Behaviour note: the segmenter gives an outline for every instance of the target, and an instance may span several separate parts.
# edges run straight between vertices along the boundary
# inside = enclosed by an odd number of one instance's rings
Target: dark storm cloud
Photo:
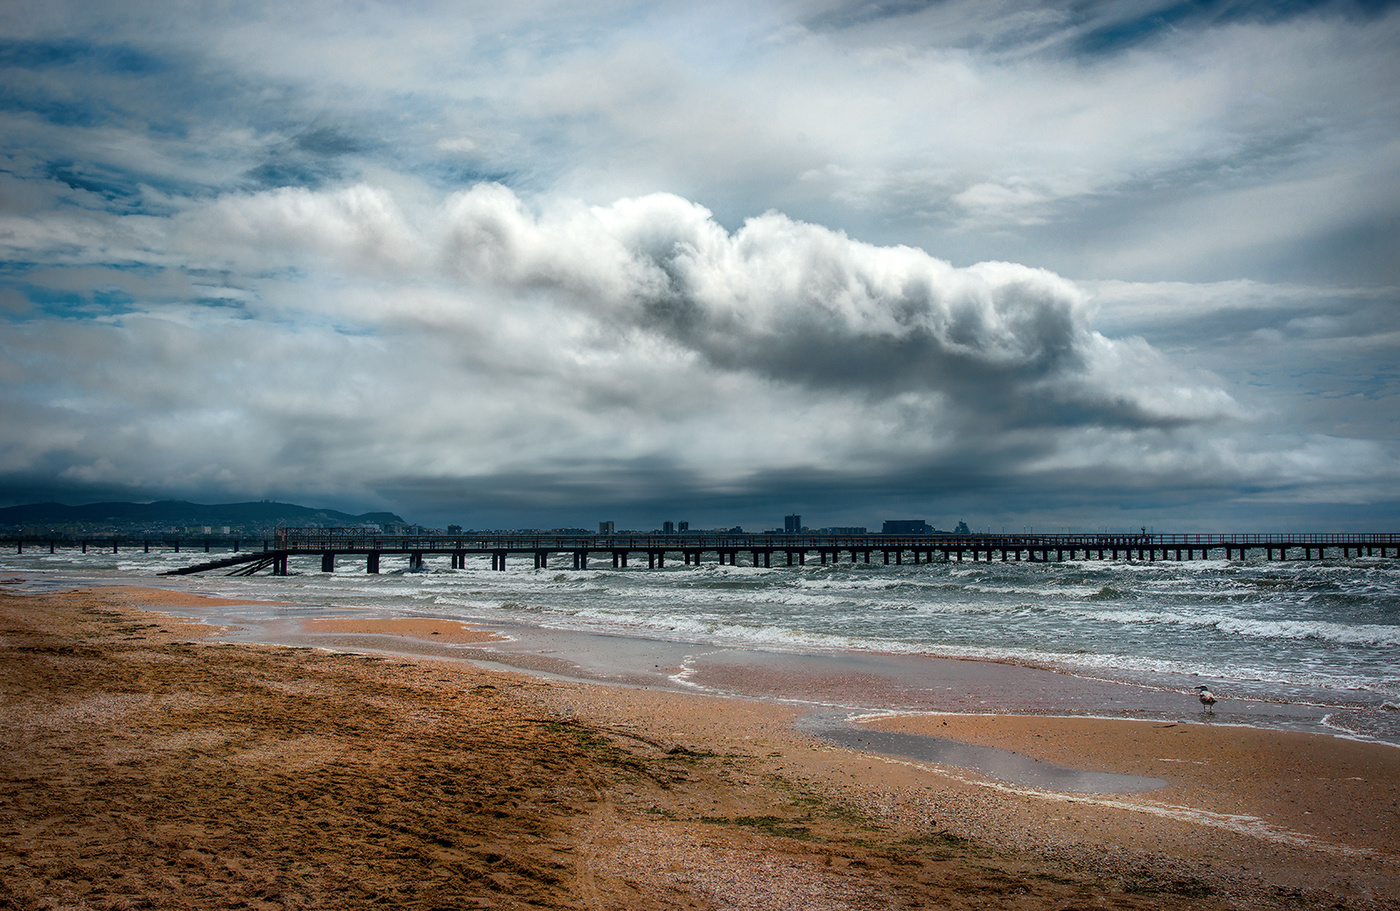
[[[1119,345],[1091,331],[1080,291],[1052,273],[1004,263],[987,263],[961,270],[912,248],[879,248],[771,213],[751,220],[731,236],[702,209],[674,197],[656,196],[589,211],[575,209],[534,217],[504,188],[484,187],[458,197],[452,207],[450,264],[476,280],[520,289],[557,287],[590,312],[621,325],[645,328],[698,355],[720,370],[752,373],[811,390],[847,391],[881,399],[910,395],[938,395],[951,411],[976,414],[979,423],[1009,426],[1174,423],[1207,420],[1236,413],[1228,396],[1175,374],[1148,350]],[[1175,404],[1144,390],[1151,383],[1191,393]],[[1110,372],[1118,374],[1111,392],[1102,387]]]
[[[941,525],[1059,515],[1083,525],[1157,515],[1384,516],[1397,482],[1395,349],[1397,65],[1395,4],[908,2],[710,8],[541,5],[194,7],[139,0],[119,5],[14,4],[0,14],[0,497],[290,499],[469,525],[693,522],[769,526],[794,509],[823,526],[923,515]]]

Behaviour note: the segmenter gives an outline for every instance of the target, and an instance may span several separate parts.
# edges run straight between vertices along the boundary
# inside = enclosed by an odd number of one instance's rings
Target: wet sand
[[[227,630],[173,618],[183,607],[200,614],[196,596],[109,589],[40,596],[0,591],[0,908],[241,907],[857,908],[952,907],[1059,908],[1400,907],[1400,749],[1324,736],[1211,724],[962,714],[888,716],[868,722],[872,730],[934,734],[1072,768],[1162,779],[1164,787],[1140,793],[1087,794],[1028,789],[964,769],[860,752],[801,733],[796,723],[811,707],[765,700],[692,695],[653,685],[609,686],[490,670],[446,655],[469,656],[484,645],[476,628],[419,626],[350,619],[305,636],[402,642],[403,650],[447,653],[413,658],[218,643]],[[678,669],[657,664],[656,679],[670,679]]]
[[[417,618],[359,618],[315,617],[300,621],[299,625],[302,631],[309,634],[354,634],[401,637],[432,640],[457,644],[502,641],[504,636],[460,622]]]

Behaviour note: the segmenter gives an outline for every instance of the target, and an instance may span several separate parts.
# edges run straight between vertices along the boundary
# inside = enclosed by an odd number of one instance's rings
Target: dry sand
[[[37,596],[0,589],[0,909],[207,908],[1032,908],[1400,908],[1399,749],[1321,737],[1209,725],[985,716],[912,716],[880,719],[877,725],[999,746],[1062,765],[1166,779],[1166,789],[1129,796],[1066,795],[1012,788],[968,772],[885,759],[821,743],[795,731],[796,708],[754,700],[709,698],[662,690],[564,683],[442,660],[371,657],[309,649],[213,644],[209,627],[170,616],[196,596],[116,588]],[[325,631],[475,641],[488,632],[446,623],[411,626],[346,620]]]

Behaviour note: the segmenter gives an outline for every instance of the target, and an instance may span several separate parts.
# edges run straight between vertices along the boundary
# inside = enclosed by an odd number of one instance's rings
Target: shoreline
[[[1001,658],[847,649],[775,648],[756,645],[720,645],[626,633],[544,627],[524,621],[371,614],[362,609],[211,595],[123,580],[81,580],[70,583],[83,589],[120,591],[148,606],[187,607],[229,641],[297,646],[310,645],[389,655],[455,658],[567,680],[638,686],[665,686],[685,692],[748,697],[831,708],[885,712],[921,711],[953,714],[1155,720],[1314,733],[1351,741],[1400,747],[1397,737],[1367,733],[1363,715],[1388,715],[1384,707],[1345,702],[1241,696],[1223,698],[1213,714],[1203,712],[1187,681],[1158,682],[1090,672],[1084,668]],[[258,606],[284,610],[285,615],[266,619],[221,615],[214,607]],[[948,687],[977,687],[981,698],[965,698],[936,691]],[[41,590],[62,590],[63,580],[53,580]]]
[[[667,687],[681,692],[731,695],[858,711],[914,711],[975,714],[1141,719],[1307,732],[1400,748],[1400,743],[1361,732],[1357,718],[1378,709],[1343,703],[1224,697],[1211,715],[1204,712],[1193,691],[1163,684],[1082,673],[1077,669],[998,659],[864,650],[780,649],[700,643],[613,632],[549,628],[526,623],[332,612],[333,616],[311,616],[244,624],[236,641],[292,645],[314,645],[387,654],[458,658],[581,682]],[[472,639],[412,634],[415,625],[470,628]]]
[[[284,608],[275,612],[239,611],[231,624],[265,629],[238,641],[307,642],[291,619],[321,616],[383,612],[377,616],[479,623],[521,643],[496,643],[487,661],[580,679],[681,684],[708,691],[749,693],[747,686],[700,677],[681,662],[694,653],[704,661],[729,655],[760,655],[762,662],[788,663],[794,656],[816,664],[863,663],[867,658],[888,664],[879,677],[909,677],[894,665],[989,664],[1020,669],[1028,679],[1039,673],[1055,675],[1057,684],[998,695],[982,705],[923,697],[910,702],[841,702],[864,707],[975,712],[994,705],[999,712],[1188,720],[1201,711],[1190,688],[1207,682],[1222,700],[1213,723],[1237,722],[1277,730],[1305,730],[1400,747],[1400,715],[1388,690],[1338,688],[1302,676],[1271,685],[1272,676],[1197,668],[1156,670],[1099,661],[1084,663],[1048,653],[1038,660],[992,652],[962,655],[962,649],[922,651],[873,647],[739,641],[646,628],[601,628],[587,624],[552,626],[548,610],[539,618],[515,600],[505,602],[511,611],[471,607],[474,596],[493,593],[472,591],[466,603],[398,599],[386,607],[377,594],[367,598],[354,586],[342,593],[338,584],[323,591],[313,573],[301,598],[256,585],[245,603],[272,596]],[[401,643],[428,640],[358,636],[343,645],[353,649],[434,654],[425,647],[405,648]],[[66,580],[72,584],[134,586],[165,585],[157,581],[79,575]],[[668,660],[678,665],[674,681],[658,681],[652,670]],[[46,580],[42,569],[28,581],[39,587],[63,584],[63,572]],[[1132,693],[1148,697],[1094,701],[1094,692],[1107,695]],[[232,594],[243,586],[196,586],[196,590]],[[804,697],[801,693],[764,691],[753,694],[782,699]],[[742,657],[728,670],[748,676]],[[420,581],[428,585],[439,576],[430,573]],[[1034,699],[1041,689],[1050,696]],[[479,581],[490,588],[494,578]]]

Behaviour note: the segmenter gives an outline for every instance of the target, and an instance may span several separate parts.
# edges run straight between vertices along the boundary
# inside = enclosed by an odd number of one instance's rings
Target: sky
[[[390,510],[425,526],[658,528],[666,520],[763,531],[796,512],[813,528],[912,518],[982,530],[1400,531],[1400,3],[1386,2],[911,0],[714,3],[526,2],[11,2],[0,7],[0,504],[177,498],[209,503],[272,499],[351,511]]]

